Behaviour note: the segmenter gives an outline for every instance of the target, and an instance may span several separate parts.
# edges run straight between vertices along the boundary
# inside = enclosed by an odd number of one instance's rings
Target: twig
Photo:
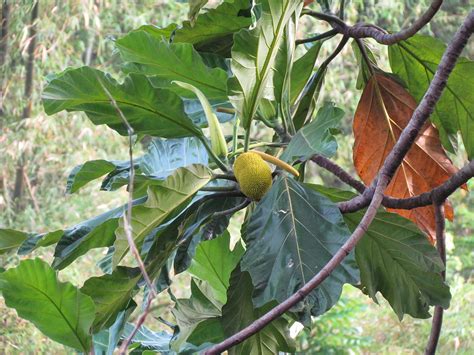
[[[157,295],[156,290],[147,272],[143,261],[133,239],[131,220],[132,220],[133,195],[135,170],[134,170],[133,147],[133,139],[134,131],[128,121],[111,94],[102,82],[98,76],[97,79],[108,97],[111,104],[114,108],[126,127],[129,139],[129,159],[130,167],[128,193],[127,213],[124,217],[124,228],[130,250],[135,258],[137,262],[143,277],[149,289],[148,301],[144,311],[138,320],[133,331],[132,331],[130,335],[121,345],[119,353],[125,355],[129,345],[136,333],[148,316],[152,302]]]
[[[214,213],[212,217],[215,218],[233,214],[247,207],[251,202],[251,200],[249,199],[245,199],[242,203],[232,208],[222,211]]]
[[[255,334],[301,301],[313,290],[322,283],[352,250],[365,233],[373,220],[383,199],[383,193],[395,171],[412,145],[423,125],[433,111],[436,103],[439,99],[447,83],[447,79],[452,71],[456,62],[474,29],[474,12],[471,12],[455,35],[443,56],[437,71],[425,95],[416,109],[408,124],[402,132],[399,139],[386,159],[379,173],[378,177],[374,182],[375,190],[370,204],[361,221],[354,231],[351,236],[329,261],[313,278],[294,294],[286,300],[243,329],[232,336],[208,349],[204,354],[218,354],[241,342]]]
[[[303,112],[301,112],[300,106],[303,100],[307,99],[308,92],[312,94],[311,95],[310,100],[312,100],[315,93],[318,89],[319,84],[323,77],[325,73],[327,68],[332,61],[343,49],[347,43],[350,38],[344,35],[336,48],[331,55],[327,57],[317,70],[311,77],[309,81],[305,86],[302,93],[295,103],[295,107],[294,112],[292,119],[293,119],[302,115],[307,116],[307,109],[302,108]],[[276,133],[280,136],[283,141],[288,141],[292,138],[285,132],[281,133],[279,130],[275,129]],[[308,117],[305,117],[302,126],[305,122]]]
[[[444,265],[445,265],[445,269],[441,273],[443,280],[445,280],[446,274],[446,263],[445,230],[445,219],[443,203],[433,203],[435,211],[436,229],[436,236],[437,248]],[[440,306],[435,306],[432,322],[432,325],[430,335],[425,351],[425,355],[431,355],[435,354],[438,342],[440,337],[442,325],[443,317],[443,308]]]
[[[234,183],[232,186],[206,186],[201,188],[200,191],[216,192],[223,191],[239,191],[235,189],[237,188],[236,187]]]
[[[295,41],[295,44],[298,45],[313,42],[328,38],[338,34],[338,32],[336,29],[332,29],[328,31],[311,37],[303,39],[299,39]]]
[[[130,249],[136,260],[144,278],[153,296],[156,296],[156,292],[149,276],[139,252],[133,239],[131,222],[132,218],[133,196],[135,171],[134,167],[133,150],[133,139],[134,131],[113,97],[111,94],[102,82],[98,76],[97,79],[108,97],[112,105],[123,122],[127,129],[129,141],[129,159],[130,167],[128,193],[127,213],[124,217],[124,229]]]
[[[232,174],[213,174],[212,179],[221,179],[225,180],[236,181],[236,179],[234,175]]]
[[[206,201],[210,199],[220,198],[235,197],[245,197],[245,195],[240,191],[234,190],[236,191],[222,192],[218,192],[204,196],[201,201]]]
[[[120,355],[126,355],[127,353],[127,349],[129,345],[138,331],[145,321],[150,312],[151,308],[152,301],[153,301],[155,297],[151,295],[148,298],[146,306],[143,312],[138,319],[136,324],[134,328],[127,339],[123,341],[120,347],[119,352]]]
[[[343,182],[357,190],[359,193],[363,193],[366,189],[366,187],[363,183],[358,180],[354,178],[348,173],[335,163],[328,159],[320,155],[316,155],[311,158],[313,162],[332,173]]]
[[[348,25],[338,17],[324,13],[320,13],[312,11],[305,11],[304,13],[327,22],[341,34],[354,38],[365,38],[369,37],[375,39],[378,43],[388,45],[394,44],[411,37],[427,24],[428,24],[441,7],[443,0],[434,0],[424,14],[414,21],[412,25],[407,28],[395,33],[391,34],[375,26],[362,24],[357,24],[353,26]]]
[[[237,111],[233,108],[221,107],[217,107],[216,110],[217,112],[229,114],[235,114],[236,112]]]

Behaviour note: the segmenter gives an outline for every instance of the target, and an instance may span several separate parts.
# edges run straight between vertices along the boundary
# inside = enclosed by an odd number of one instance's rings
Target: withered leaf
[[[369,81],[364,90],[356,111],[353,124],[355,140],[353,151],[353,161],[358,174],[365,184],[370,184],[383,164],[386,157],[392,149],[399,136],[408,123],[417,105],[413,97],[399,84],[391,78],[377,73]],[[426,122],[416,140],[401,164],[387,188],[384,194],[397,198],[404,198],[411,197],[430,190],[444,182],[458,170],[452,163],[444,151],[440,142],[438,131],[430,122]],[[411,210],[390,210],[412,220],[434,241],[435,235],[435,221],[434,210],[432,205]],[[445,209],[447,218],[451,220],[453,216],[453,210],[450,204],[446,202]]]

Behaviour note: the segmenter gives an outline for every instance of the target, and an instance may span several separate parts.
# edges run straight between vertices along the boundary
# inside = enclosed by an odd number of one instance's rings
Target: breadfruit
[[[272,172],[269,165],[263,160],[261,156],[253,152],[246,152],[237,157],[234,164],[234,173],[241,190],[243,194],[253,200],[260,200],[269,190],[272,184]]]

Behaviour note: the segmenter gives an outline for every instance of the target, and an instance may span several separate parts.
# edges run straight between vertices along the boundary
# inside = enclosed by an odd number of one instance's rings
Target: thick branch
[[[426,94],[416,109],[408,125],[402,132],[399,139],[386,159],[377,179],[374,183],[375,189],[371,202],[361,221],[350,237],[325,266],[307,283],[293,295],[242,330],[220,343],[207,350],[205,354],[218,354],[231,347],[240,343],[255,334],[301,301],[312,291],[323,282],[352,250],[365,233],[373,220],[383,199],[383,193],[391,178],[407,153],[425,122],[432,112],[446,85],[447,79],[474,29],[474,10],[468,16],[456,34],[445,52]]]
[[[446,258],[445,235],[445,218],[444,211],[443,202],[439,203],[434,203],[436,226],[436,236],[437,248],[444,265],[446,266]],[[435,306],[432,322],[432,326],[430,335],[425,351],[425,355],[430,355],[435,354],[441,331],[442,326],[443,314],[443,308],[439,306]],[[446,276],[446,272],[444,269],[442,273],[443,281]]]
[[[333,28],[343,35],[354,38],[365,38],[369,37],[375,39],[378,43],[388,45],[394,44],[407,39],[414,35],[422,28],[431,21],[431,20],[438,11],[444,0],[434,0],[424,14],[417,19],[411,26],[398,32],[391,34],[376,26],[368,24],[357,24],[353,26],[350,26],[335,16],[309,11],[305,12],[316,18],[329,22]]]

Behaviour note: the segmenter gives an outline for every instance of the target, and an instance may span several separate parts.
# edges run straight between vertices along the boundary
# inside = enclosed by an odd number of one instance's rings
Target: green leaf
[[[23,232],[11,229],[0,229],[0,255],[12,250],[17,249],[28,237],[28,233]]]
[[[227,293],[228,300],[222,309],[222,316],[221,320],[226,336],[233,335],[257,319],[271,309],[271,304],[258,309],[254,309],[252,298],[253,287],[252,280],[247,272],[241,272],[239,265],[232,273],[230,282],[230,286]],[[288,321],[281,317],[271,323],[266,327],[240,344],[229,349],[229,355],[246,354],[251,354],[272,355],[281,352],[293,353],[295,349],[293,341],[289,335],[289,326]]]
[[[176,300],[176,304],[172,312],[176,319],[179,329],[179,333],[172,343],[172,348],[177,351],[179,350],[184,343],[188,340],[195,330],[202,331],[202,328],[198,329],[200,323],[219,317],[221,314],[222,303],[221,303],[212,297],[212,291],[210,287],[207,283],[192,279],[191,282],[191,297],[188,299],[180,299]],[[196,345],[200,345],[208,340],[206,339],[194,339],[199,341]]]
[[[170,43],[163,38],[160,39],[144,31],[134,31],[115,42],[123,60],[131,63],[125,67],[125,72],[130,72],[141,73],[151,77],[151,81],[155,87],[163,88],[167,88],[184,97],[191,97],[189,91],[176,86],[172,85],[172,81],[180,81],[192,85],[201,91],[210,99],[227,99],[227,73],[223,70],[219,68],[210,68],[205,65],[201,57],[189,43]]]
[[[469,160],[474,158],[474,136],[473,132],[474,122],[474,81],[468,79],[474,77],[474,61],[461,57],[449,77],[446,88],[436,106],[431,119],[438,129],[443,145],[453,153],[453,148],[449,138],[460,131]],[[430,36],[417,35],[389,47],[389,58],[392,71],[400,77],[406,84],[408,90],[418,102],[422,99],[438,67],[441,58],[446,48],[442,42]]]
[[[128,135],[128,131],[122,119],[111,104],[109,98],[101,84],[102,83],[111,95],[136,133],[168,138],[191,136],[203,137],[202,131],[192,123],[185,113],[182,100],[174,93],[168,90],[154,88],[145,76],[137,74],[130,74],[121,85],[109,75],[98,70],[86,67],[75,69],[68,69],[54,78],[43,91],[43,105],[48,116],[63,110],[72,111],[84,111],[92,122],[97,125],[105,124],[122,135]]]
[[[293,122],[296,130],[298,130],[305,125],[305,123],[309,122],[312,120],[320,92],[326,73],[326,67],[319,67],[317,71],[312,74],[310,78],[306,83],[298,99],[295,104],[293,116]]]
[[[95,304],[96,308],[96,314],[93,325],[93,332],[95,333],[102,329],[107,328],[115,322],[117,315],[127,307],[131,299],[138,290],[136,286],[141,277],[139,268],[117,267],[112,274],[106,274],[99,277],[93,277],[87,280],[81,289],[81,292],[91,297]]]
[[[85,254],[91,249],[111,246],[115,239],[115,231],[118,226],[118,220],[123,214],[126,205],[124,205],[80,223],[65,230],[59,230],[52,232],[40,234],[35,234],[30,237],[23,243],[19,249],[18,254],[23,255],[27,254],[39,247],[43,247],[58,243],[57,244],[54,255],[52,266],[57,269],[63,269],[79,257]],[[144,198],[134,200],[134,205],[145,202]]]
[[[282,302],[299,289],[321,270],[346,241],[350,233],[337,206],[324,196],[287,177],[281,177],[276,181],[271,189],[259,203],[250,218],[246,232],[246,240],[247,250],[241,262],[242,270],[250,273],[255,288],[254,295],[254,303],[258,308],[274,300]],[[350,254],[319,287],[314,290],[295,310],[304,315],[321,315],[336,303],[340,296],[343,284],[357,282],[359,277],[358,271],[355,267],[353,254]]]
[[[160,28],[150,25],[141,26],[138,30],[145,31],[160,39],[163,36],[171,40],[175,43],[192,43],[197,51],[210,52],[227,55],[232,45],[232,35],[241,29],[249,27],[253,23],[252,14],[252,5],[250,1],[246,0],[235,0],[233,1],[225,1],[215,8],[209,10],[204,13],[200,14],[194,24],[189,21],[184,21],[182,26],[173,24],[165,28]]]
[[[330,103],[325,103],[319,110],[315,119],[298,131],[298,132],[291,140],[288,146],[280,158],[285,161],[292,162],[297,159],[306,160],[310,159],[312,155],[319,154],[328,157],[332,156],[336,153],[337,147],[337,142],[331,131],[338,127],[342,118],[344,117],[344,111]]]
[[[145,204],[133,207],[131,224],[132,230],[132,237],[139,248],[142,244],[144,239],[156,227],[160,224],[178,207],[193,196],[196,192],[210,181],[211,173],[207,167],[200,165],[192,165],[187,167],[183,167],[178,169],[164,181],[157,185],[150,186],[148,189],[148,196]],[[113,258],[113,266],[115,268],[128,251],[129,247],[124,226],[124,222],[122,218],[116,231],[115,252]]]
[[[64,234],[64,230],[56,230],[56,231],[45,233],[33,233],[23,242],[18,250],[18,255],[25,255],[40,247],[46,247],[57,243]]]
[[[16,268],[9,269],[0,275],[0,287],[7,306],[11,308],[15,308],[19,316],[30,321],[47,336],[53,340],[86,353],[91,350],[91,339],[90,330],[95,314],[94,304],[90,297],[83,294],[74,286],[70,283],[65,283],[58,281],[55,271],[45,262],[40,259],[23,260]]]
[[[317,42],[308,49],[306,53],[299,58],[294,62],[292,71],[290,89],[291,89],[290,96],[290,101],[293,105],[296,100],[301,94],[306,84],[310,78],[312,73],[322,45],[322,42]]]
[[[226,292],[229,285],[229,279],[232,271],[238,263],[244,252],[244,248],[240,242],[236,244],[234,250],[230,250],[230,234],[226,231],[224,234],[212,240],[201,242],[196,249],[196,252],[188,272],[200,280],[207,281],[212,288],[216,299],[224,305],[226,301]]]
[[[122,206],[80,223],[77,225],[66,230],[57,244],[54,255],[55,257],[52,264],[53,267],[60,270],[68,266],[79,257],[85,254],[90,250],[95,248],[108,247],[112,245],[115,239],[115,231],[119,224],[119,219],[123,214],[126,206]]]
[[[262,15],[256,27],[251,30],[242,30],[234,35],[234,44],[232,48],[232,71],[235,77],[230,79],[230,98],[240,117],[244,128],[248,130],[258,108],[260,101],[264,96],[268,84],[272,82],[272,74],[275,69],[275,60],[284,36],[285,27],[293,14],[301,9],[303,2],[295,0],[286,0],[282,1],[262,1]]]
[[[357,245],[355,251],[357,264],[359,265],[363,290],[377,303],[376,293],[380,292],[389,302],[401,321],[405,313],[417,318],[430,318],[429,305],[439,305],[444,308],[448,308],[451,296],[449,288],[443,281],[439,273],[445,268],[436,249],[429,242],[424,234],[410,221],[398,215],[380,210],[361,241]],[[335,201],[343,201],[354,197],[355,193],[316,185],[307,185]],[[355,213],[344,214],[344,219],[351,230],[355,229],[366,211],[362,210]]]
[[[109,161],[100,159],[102,160],[96,160],[88,161],[83,164],[76,166],[71,172],[68,177],[66,188],[66,192],[73,193],[77,191],[88,183],[105,175],[117,170],[129,169],[130,164],[125,161],[120,162],[116,161]]]
[[[272,78],[273,94],[277,107],[279,113],[283,122],[289,122],[291,115],[291,97],[291,80],[293,76],[292,70],[293,66],[295,51],[295,43],[298,20],[297,14],[295,12],[290,18],[284,29],[283,36],[280,46],[275,59],[274,70],[272,74]]]

